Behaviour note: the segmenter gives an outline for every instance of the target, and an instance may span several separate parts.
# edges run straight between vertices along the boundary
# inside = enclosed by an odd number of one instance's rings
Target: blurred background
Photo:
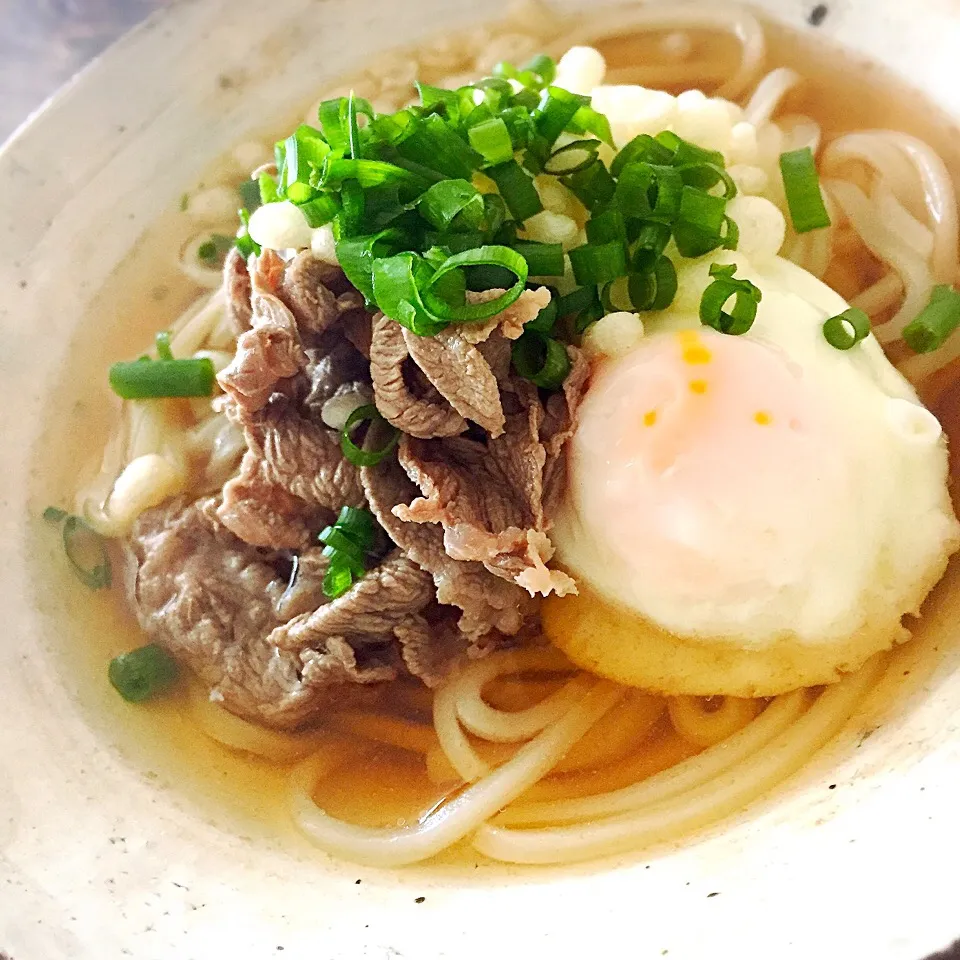
[[[0,142],[7,138],[19,124],[61,85],[123,33],[171,0],[0,0]]]

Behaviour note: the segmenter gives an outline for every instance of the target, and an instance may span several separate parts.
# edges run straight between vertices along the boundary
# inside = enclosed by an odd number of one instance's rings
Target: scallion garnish
[[[324,577],[322,587],[324,594],[333,600],[350,589],[355,579],[362,577],[366,571],[368,558],[372,551],[375,539],[375,527],[372,514],[366,510],[345,506],[341,510],[335,523],[325,528],[318,536],[319,541],[324,544],[323,556],[329,558],[329,565]]]
[[[813,153],[809,147],[799,149],[781,154],[779,161],[788,207],[794,228],[799,234],[831,225],[831,221],[824,203]]]
[[[171,347],[171,340],[169,332],[165,331],[161,331],[156,334],[155,343],[159,359],[162,360],[174,360]]]
[[[563,274],[565,265],[562,245],[558,243],[544,243],[532,241],[516,241],[513,245],[513,249],[525,259],[530,275],[537,277],[544,276],[559,276]]]
[[[931,294],[930,302],[905,328],[902,335],[905,342],[915,353],[926,353],[938,349],[960,325],[960,292],[946,284],[935,286]]]
[[[500,195],[514,218],[521,222],[542,211],[543,207],[532,178],[514,159],[505,163],[489,168],[484,172],[497,184]]]
[[[374,466],[392,451],[399,441],[400,431],[387,424],[374,404],[360,406],[350,414],[341,433],[340,444],[344,457],[353,464],[360,467]],[[357,446],[352,439],[353,432],[363,423],[368,424],[368,432],[378,425],[389,431],[388,437],[380,448],[369,449],[365,443],[363,447]]]
[[[238,190],[242,207],[248,209],[251,213],[263,203],[260,182],[248,179],[241,183]]]
[[[486,164],[495,165],[507,162],[513,158],[514,149],[510,134],[504,120],[498,116],[469,127],[468,136],[470,144],[483,158]]]
[[[625,246],[620,241],[598,244],[589,243],[568,252],[577,283],[583,286],[596,285],[609,282],[627,274],[628,270]]]
[[[722,333],[733,335],[740,335],[747,332],[753,324],[762,295],[760,289],[748,280],[735,278],[736,265],[711,264],[709,273],[713,280],[704,291],[699,308],[699,315],[702,323]],[[735,298],[734,306],[730,312],[723,310],[731,298]]]
[[[547,390],[556,390],[561,386],[570,369],[570,361],[564,345],[557,340],[526,329],[512,346],[512,364],[517,373],[537,386]]]
[[[125,701],[137,703],[153,698],[163,693],[174,684],[178,676],[178,664],[163,648],[156,644],[150,644],[115,657],[109,664],[108,673],[109,682]]]
[[[554,151],[543,165],[544,172],[555,176],[563,176],[577,173],[597,161],[597,152],[601,144],[599,140],[576,140]]]
[[[109,369],[109,384],[116,394],[125,399],[139,399],[185,397],[208,397],[212,395],[215,378],[215,370],[209,358],[168,359],[114,363]]]
[[[822,326],[823,336],[831,346],[844,351],[850,349],[870,334],[871,328],[869,317],[865,312],[857,308],[851,308],[825,320]]]
[[[660,256],[651,270],[632,274],[628,281],[628,290],[633,309],[640,311],[658,311],[666,309],[674,300],[678,287],[678,281],[675,266],[669,257]]]
[[[235,237],[215,233],[211,235],[209,239],[199,245],[197,249],[197,260],[207,267],[214,268],[222,267],[226,255],[236,242]]]
[[[112,566],[104,539],[85,523],[83,519],[53,506],[45,508],[43,519],[60,527],[62,542],[65,554],[78,578],[88,587],[95,590],[111,587],[112,581]]]

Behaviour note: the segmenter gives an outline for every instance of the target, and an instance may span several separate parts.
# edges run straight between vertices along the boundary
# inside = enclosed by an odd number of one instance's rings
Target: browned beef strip
[[[442,397],[416,397],[404,377],[404,366],[409,356],[403,329],[397,323],[379,313],[374,318],[370,356],[370,371],[374,387],[376,406],[385,419],[403,432],[419,437],[453,436],[466,430],[468,424]]]
[[[396,506],[408,506],[419,493],[395,458],[388,457],[375,467],[361,468],[361,477],[369,507],[393,541],[413,560],[432,575],[437,591],[437,602],[460,608],[459,628],[471,641],[474,647],[485,642],[493,630],[505,635],[515,635],[526,622],[536,616],[536,605],[523,589],[490,573],[480,563],[460,561],[449,556],[444,548],[442,528],[438,525],[414,523],[400,519],[393,511]]]
[[[437,390],[462,417],[473,421],[494,436],[498,436],[503,430],[504,417],[496,378],[480,350],[462,335],[459,327],[451,327],[431,337],[421,337],[403,328],[403,337],[409,354]]]
[[[402,659],[408,671],[423,681],[426,686],[435,687],[442,682],[454,666],[468,651],[468,644],[464,635],[457,626],[457,615],[450,616],[450,608],[438,608],[432,611],[411,616],[394,628],[394,633],[400,645]]]
[[[250,328],[239,336],[234,360],[218,375],[218,381],[238,409],[245,411],[256,411],[264,405],[281,380],[295,376],[307,363],[294,317],[283,303],[274,295],[257,292],[253,298]]]
[[[226,305],[226,310],[231,328],[238,337],[250,328],[252,315],[251,300],[251,283],[245,258],[236,247],[232,247],[228,253],[224,265],[224,274],[223,289]]]
[[[315,545],[289,557],[291,569],[286,588],[274,603],[276,613],[279,620],[286,621],[315,609],[328,601],[323,592],[323,580],[329,565],[329,559],[323,555],[323,547]]]
[[[336,295],[328,288],[340,272],[338,268],[319,259],[309,251],[303,251],[287,264],[278,294],[295,318],[302,336],[318,336],[338,319],[339,312]]]
[[[562,497],[566,478],[566,459],[564,448],[576,429],[579,406],[586,391],[590,371],[588,362],[582,351],[569,345],[567,351],[571,361],[571,369],[564,382],[562,394],[554,393],[547,401],[544,419],[540,431],[546,454],[543,477],[543,502],[548,517],[556,510]]]
[[[315,648],[281,651],[266,638],[281,623],[274,609],[285,584],[258,551],[234,537],[216,521],[216,500],[208,499],[187,506],[181,499],[142,514],[130,539],[138,565],[134,597],[144,630],[201,678],[233,713],[268,726],[291,729],[326,710],[333,703],[349,702],[348,686],[393,680],[399,667],[396,644],[353,646],[342,638],[332,637]]]
[[[239,474],[228,481],[223,488],[223,501],[218,512],[220,522],[243,541],[254,546],[277,549],[298,549],[306,546],[312,533],[319,529],[328,518],[327,513],[295,496],[270,478],[265,461],[258,450],[248,450],[243,457]]]
[[[540,287],[534,290],[524,290],[518,299],[499,314],[480,324],[473,323],[461,325],[460,332],[464,339],[474,344],[483,343],[496,329],[504,339],[515,340],[522,334],[524,325],[536,318],[539,313],[549,302],[551,298],[550,291],[545,287]],[[487,303],[503,294],[505,290],[501,288],[493,288],[483,291],[467,291],[465,301],[469,304]]]
[[[418,613],[433,599],[434,591],[431,576],[397,550],[358,581],[348,593],[308,613],[302,614],[274,630],[269,640],[281,649],[299,649],[305,646],[313,646],[330,636],[358,637],[358,642],[363,642],[364,636],[377,637],[390,633],[395,625],[409,615]]]
[[[309,411],[311,419],[319,421],[324,404],[345,384],[369,381],[369,367],[364,357],[348,342],[336,337],[329,343],[323,343],[321,347],[306,350],[308,361],[305,372],[309,382],[309,389],[303,401],[304,408]],[[326,337],[331,337],[332,331]]]
[[[311,505],[338,510],[344,505],[358,507],[364,503],[364,495],[357,468],[343,457],[337,432],[303,416],[294,401],[281,394],[274,394],[264,407],[247,419],[246,432],[250,451],[262,461],[263,477]]]

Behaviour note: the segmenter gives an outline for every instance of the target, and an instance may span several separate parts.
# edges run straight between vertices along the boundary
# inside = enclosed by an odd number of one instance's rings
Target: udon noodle
[[[426,859],[463,840],[489,858],[519,863],[553,863],[587,859],[678,836],[722,818],[755,800],[793,773],[839,731],[886,668],[884,655],[825,691],[800,690],[767,700],[654,696],[579,672],[553,649],[503,651],[465,665],[433,694],[406,686],[389,703],[333,714],[323,728],[290,735],[266,730],[233,716],[199,693],[189,702],[202,731],[226,745],[290,768],[290,810],[304,834],[335,855],[379,866],[396,866]],[[948,170],[933,149],[913,136],[893,130],[858,130],[825,140],[816,117],[783,114],[783,104],[808,78],[767,62],[765,28],[750,11],[713,3],[691,3],[679,7],[627,8],[565,21],[530,4],[501,24],[429,44],[421,51],[371,58],[371,66],[323,96],[354,89],[381,110],[396,110],[409,101],[414,77],[449,87],[482,73],[502,58],[518,62],[541,50],[558,56],[573,44],[592,44],[609,54],[608,82],[705,91],[743,103],[748,121],[769,127],[754,169],[740,171],[783,209],[786,203],[775,165],[781,151],[807,145],[818,151],[818,167],[832,226],[799,236],[789,228],[784,253],[869,314],[875,333],[908,379],[921,388],[960,355],[960,338],[936,353],[915,356],[902,349],[902,329],[929,300],[933,285],[958,281],[957,201]],[[143,509],[177,493],[215,490],[237,469],[244,441],[215,400],[193,402],[189,416],[171,417],[159,401],[127,401],[96,482],[80,495],[79,511],[100,533],[123,536]],[[419,757],[439,799],[409,824],[368,828],[326,814],[313,799],[319,785],[372,754],[381,744]],[[229,361],[233,344],[220,292],[204,295],[171,327],[176,356],[210,356],[218,370]],[[205,227],[182,251],[183,272],[201,288],[219,287],[220,274],[197,264],[197,247],[211,229],[233,232],[220,190],[227,181],[191,200]],[[248,170],[269,160],[268,148],[252,143],[238,149],[234,169]],[[642,40],[659,55],[633,64],[617,53]],[[726,46],[737,51],[733,62],[715,52]]]

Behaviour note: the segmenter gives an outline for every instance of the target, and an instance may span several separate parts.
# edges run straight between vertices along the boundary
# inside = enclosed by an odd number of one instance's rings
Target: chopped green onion
[[[655,222],[641,222],[634,243],[631,266],[634,271],[641,273],[645,273],[653,270],[662,256],[671,237],[671,229],[669,225]]]
[[[589,243],[569,251],[570,260],[577,283],[583,286],[605,283],[627,274],[628,270],[625,247],[620,241],[600,244]]]
[[[581,107],[590,105],[590,98],[582,96],[554,86],[548,86],[543,93],[535,119],[539,133],[551,146],[572,120]]]
[[[678,284],[676,269],[670,258],[661,255],[652,269],[643,273],[636,273],[629,276],[628,287],[629,297],[634,309],[640,311],[657,311],[665,309],[671,305],[676,295]]]
[[[507,162],[513,158],[514,150],[510,134],[503,119],[497,117],[470,127],[468,131],[468,137],[470,144],[483,158],[486,164],[493,165]]]
[[[513,249],[523,257],[527,262],[529,274],[533,276],[559,276],[563,275],[565,267],[563,246],[558,243],[544,243],[532,241],[518,241],[513,244]]]
[[[521,222],[542,211],[543,207],[532,178],[514,159],[505,163],[488,168],[485,172],[496,184],[502,198],[513,217]]]
[[[739,237],[740,235],[738,223],[729,216],[724,216],[724,231],[722,235],[722,248],[728,250],[737,250],[739,245]]]
[[[822,328],[824,337],[830,345],[839,350],[848,350],[869,335],[871,328],[869,317],[865,312],[857,308],[849,309],[824,321]]]
[[[583,139],[574,141],[554,151],[543,165],[544,172],[556,176],[564,176],[577,173],[593,163],[597,162],[597,152],[601,144],[598,140]]]
[[[670,131],[664,131],[656,135],[655,140],[670,151],[672,155],[670,162],[673,166],[682,167],[692,164],[711,164],[721,168],[724,166],[724,159],[721,152],[702,148]]]
[[[377,303],[374,296],[372,275],[374,264],[379,258],[391,256],[408,242],[407,236],[398,229],[384,229],[378,233],[364,237],[338,239],[336,246],[337,258],[349,282],[362,293],[368,303]]]
[[[928,304],[904,330],[902,336],[907,345],[916,353],[926,353],[938,349],[960,325],[960,294],[950,286],[944,284],[935,286]]]
[[[111,365],[109,373],[109,384],[116,394],[125,399],[139,399],[173,397],[207,397],[212,395],[215,378],[215,370],[209,358],[186,358],[182,359],[164,359],[145,362],[141,361],[121,362]]]
[[[737,194],[737,187],[732,178],[723,167],[712,163],[703,162],[687,164],[676,168],[685,185],[698,188],[707,191],[722,183],[724,187],[723,193],[719,195],[725,200],[733,199]]]
[[[249,224],[250,216],[246,208],[242,208],[237,212],[241,221],[241,227],[235,242],[236,247],[244,257],[248,257],[252,255],[259,255],[261,252],[261,246],[253,240],[249,233]]]
[[[447,124],[443,118],[434,113],[413,122],[409,134],[395,146],[400,155],[453,178],[470,179],[473,171],[483,165],[483,158],[466,143],[454,129]]]
[[[794,228],[799,233],[830,226],[831,221],[824,203],[813,153],[809,147],[782,153],[779,162],[788,206]]]
[[[201,244],[197,249],[197,260],[208,267],[213,268],[222,266],[225,256],[235,244],[237,238],[221,234],[212,234],[210,239]]]
[[[155,343],[159,359],[162,360],[174,360],[171,348],[171,339],[168,331],[157,332],[155,339]]]
[[[636,162],[658,165],[668,165],[673,157],[672,151],[647,134],[640,134],[624,146],[615,157],[611,165],[610,172],[618,179],[627,165]]]
[[[328,194],[321,194],[297,205],[310,227],[315,228],[323,226],[333,220],[340,211],[341,205],[335,196]]]
[[[109,664],[108,673],[109,681],[116,691],[128,702],[141,702],[161,694],[173,685],[178,675],[177,663],[163,648],[156,644],[150,644],[115,657]]]
[[[679,172],[671,167],[640,163],[632,163],[624,168],[616,185],[616,202],[625,216],[666,223],[673,223],[679,213],[684,185]]]
[[[556,63],[554,59],[544,54],[538,54],[531,58],[521,69],[524,72],[535,74],[540,80],[542,85],[547,85],[552,84],[556,76]]]
[[[333,600],[347,591],[352,585],[355,579],[363,576],[367,568],[367,559],[373,550],[375,535],[375,527],[372,515],[366,510],[343,506],[334,525],[325,528],[318,536],[318,540],[324,544],[323,556],[329,558],[329,565],[323,581],[323,592]]]
[[[678,217],[673,230],[674,239],[681,256],[688,258],[699,257],[721,246],[723,242],[721,231],[724,224],[726,201],[721,197],[711,195],[698,188],[687,186],[683,186]]]
[[[341,433],[340,445],[344,457],[351,463],[358,467],[374,466],[393,450],[399,441],[400,431],[392,427],[390,436],[383,446],[372,450],[356,446],[352,439],[353,429],[365,422],[372,428],[374,424],[386,423],[376,406],[371,404],[359,407],[350,414]]]
[[[503,311],[518,299],[525,288],[529,272],[525,259],[517,252],[505,246],[491,245],[453,255],[440,265],[422,291],[424,299],[431,309],[435,318],[449,322],[481,322]],[[456,305],[444,301],[438,295],[438,284],[452,271],[480,265],[503,267],[515,275],[517,281],[501,295],[484,303]]]
[[[548,304],[542,308],[536,317],[524,325],[524,332],[532,331],[544,335],[550,335],[554,329],[558,315],[558,297],[555,291],[551,289],[551,298]]]
[[[714,263],[710,268],[710,276],[714,278],[704,291],[699,310],[699,315],[702,323],[725,334],[740,335],[747,332],[751,327],[756,317],[758,305],[762,297],[760,289],[746,279],[738,279],[734,277],[736,267],[732,265],[723,266]],[[731,297],[735,298],[734,308],[728,313],[723,309]]]
[[[586,222],[586,235],[589,243],[597,244],[616,241],[625,244],[627,243],[627,229],[623,216],[617,207],[612,207],[596,213]]]
[[[483,195],[468,181],[460,179],[448,179],[431,185],[416,202],[417,212],[433,226],[442,231],[450,227],[455,218],[462,214],[471,227],[477,228],[484,218],[485,206]]]
[[[433,269],[425,259],[409,251],[390,257],[385,257],[374,260],[372,280],[373,298],[385,315],[420,336],[433,336],[449,325],[450,319],[438,317],[423,300],[422,292],[432,278]]]
[[[512,364],[517,373],[537,386],[547,390],[556,390],[562,385],[570,369],[571,364],[564,345],[555,339],[545,337],[535,332],[524,332],[514,343],[512,349]]]
[[[616,183],[603,163],[596,162],[581,170],[562,179],[563,184],[590,210],[608,202],[613,198],[616,190]]]
[[[276,202],[281,199],[279,193],[276,179],[268,173],[264,172],[259,177],[257,182],[259,191],[260,201],[260,205]]]
[[[613,147],[614,143],[608,118],[589,106],[582,106],[577,111],[566,128],[573,133],[590,133],[609,146]]]
[[[89,527],[83,519],[53,506],[44,509],[43,520],[57,525],[61,525],[61,537],[65,554],[78,578],[88,587],[95,590],[110,587],[112,582],[112,568],[105,541],[101,536]]]
[[[557,303],[557,312],[559,317],[569,317],[576,316],[587,310],[592,310],[595,306],[599,305],[599,301],[596,287],[580,287],[570,293],[560,297]]]
[[[335,599],[348,591],[354,583],[354,571],[345,563],[341,561],[332,561],[324,575],[322,586],[323,593],[329,598]]]
[[[252,212],[260,206],[263,201],[259,182],[249,179],[242,182],[238,189],[242,206],[246,208]]]

